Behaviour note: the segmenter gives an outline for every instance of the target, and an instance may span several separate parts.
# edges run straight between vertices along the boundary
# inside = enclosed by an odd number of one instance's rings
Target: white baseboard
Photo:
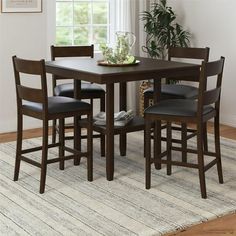
[[[13,120],[1,120],[0,123],[0,133],[15,132],[16,132],[17,128],[17,120],[16,118]],[[42,122],[38,121],[40,120],[30,118],[28,117],[24,117],[23,129],[30,129],[42,127]]]
[[[233,127],[236,127],[236,116],[234,115],[223,115],[222,113],[220,123],[226,125]]]
[[[15,118],[14,120],[0,121],[0,133],[16,132],[17,128],[17,121]],[[25,130],[37,128],[41,128],[42,126],[42,121],[25,116],[24,118],[23,129]],[[66,123],[72,123],[73,121],[73,119],[71,118],[66,118]],[[51,123],[48,124],[51,125]]]

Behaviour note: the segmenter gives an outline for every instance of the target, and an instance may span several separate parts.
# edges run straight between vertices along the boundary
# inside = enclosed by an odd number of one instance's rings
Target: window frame
[[[96,52],[98,48],[99,43],[95,43],[93,40],[94,26],[107,26],[107,44],[109,45],[113,45],[115,38],[114,40],[115,13],[115,4],[112,4],[113,0],[72,0],[68,1],[64,0],[58,1],[60,0],[55,0],[55,38],[54,42],[56,43],[56,36],[57,28],[61,27],[65,27],[72,28],[72,39],[71,46],[76,45],[78,44],[74,44],[75,39],[74,34],[74,28],[79,27],[79,25],[75,25],[74,22],[74,3],[78,2],[82,2],[84,3],[89,2],[93,3],[96,2],[100,3],[99,2],[103,3],[107,2],[108,5],[107,22],[106,24],[93,24],[93,7],[91,9],[90,23],[86,24],[80,24],[80,26],[87,26],[89,29],[89,33],[88,44],[94,44]],[[56,19],[56,5],[58,2],[63,3],[72,3],[73,11],[73,20],[72,25],[68,26],[64,25],[65,26],[57,26]],[[91,6],[93,6],[94,5],[92,3]]]

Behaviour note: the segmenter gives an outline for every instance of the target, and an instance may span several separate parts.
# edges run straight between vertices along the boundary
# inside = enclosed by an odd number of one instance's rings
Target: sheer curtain
[[[141,19],[141,13],[146,10],[150,9],[151,4],[157,1],[153,0],[115,0],[116,17],[115,24],[115,31],[126,31],[133,32],[136,37],[136,42],[133,51],[134,55],[139,56],[147,56],[142,50],[142,46],[146,44],[145,43],[146,36],[144,30],[144,25]],[[140,82],[130,82],[127,87],[127,91],[128,109],[132,109],[134,112],[138,111],[139,95],[138,91]]]

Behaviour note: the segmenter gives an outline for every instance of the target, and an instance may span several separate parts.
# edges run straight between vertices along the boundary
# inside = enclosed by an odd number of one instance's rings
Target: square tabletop
[[[141,62],[135,65],[114,67],[108,66],[104,66],[98,65],[98,61],[102,57],[99,55],[95,55],[95,58],[69,58],[46,62],[46,68],[47,72],[62,76],[70,77],[76,79],[82,78],[83,80],[100,84],[114,83],[123,82],[143,80],[165,77],[179,76],[187,76],[191,75],[192,78],[196,75],[196,79],[191,79],[192,80],[197,80],[199,75],[200,65],[193,64],[180,62],[162,60],[140,57],[136,58]]]

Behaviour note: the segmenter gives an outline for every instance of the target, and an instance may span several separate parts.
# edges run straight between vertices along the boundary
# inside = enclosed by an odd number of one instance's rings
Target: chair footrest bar
[[[172,126],[171,128],[172,130],[181,131],[182,130],[181,126]],[[187,132],[194,133],[192,132],[196,132],[196,130],[195,129],[187,128]]]
[[[72,124],[65,124],[65,127],[63,128],[68,129],[73,129],[74,127],[74,125]],[[56,130],[59,131],[59,125],[56,125]]]
[[[62,160],[70,160],[75,158],[77,156],[73,155],[69,155],[61,158],[56,158],[47,160],[47,164],[50,164],[58,162]]]
[[[162,158],[166,156],[167,155],[167,151],[165,151],[160,154],[160,158]],[[154,163],[154,158],[151,158],[151,162],[150,160],[151,164]]]
[[[167,151],[165,151],[161,153],[160,156],[162,158],[166,156],[167,155]]]
[[[88,152],[83,152],[73,149],[69,147],[66,147],[65,145],[64,150],[71,153],[72,153],[77,156],[83,157],[87,157],[88,156]]]
[[[211,152],[207,151],[206,152],[205,150],[204,155],[210,156],[214,156],[212,157],[216,156],[216,153]],[[193,149],[189,149],[189,148],[185,150],[189,153],[198,154],[198,151]],[[181,151],[182,153],[182,148],[180,147],[171,147],[172,150],[177,151]]]
[[[69,147],[66,147],[66,145],[63,149],[68,152],[73,153],[75,155],[80,155],[83,153],[80,151],[76,150]]]
[[[35,161],[24,156],[21,156],[21,160],[22,160],[37,167],[41,168],[41,163]]]
[[[42,150],[42,146],[37,146],[39,147],[29,148],[31,149],[26,149],[21,151],[21,154],[25,154],[28,153]],[[48,148],[58,147],[60,144],[61,143],[56,143],[54,144],[50,144],[49,143]]]
[[[212,167],[217,163],[217,159],[215,159],[209,163],[204,167],[204,171],[206,171],[210,169]]]
[[[187,139],[190,139],[196,136],[197,134],[196,130],[195,132],[190,133],[192,134],[187,135]]]
[[[171,139],[172,144],[173,143],[176,143],[181,144],[182,141],[177,139]],[[167,141],[167,138],[165,137],[161,137],[161,141]]]
[[[92,137],[95,138],[99,138],[103,135],[99,134],[93,134]],[[87,139],[87,135],[83,135],[82,134],[81,139]]]
[[[73,140],[74,138],[74,136],[65,136],[65,140]]]
[[[211,156],[215,157],[216,155],[216,153],[207,151],[206,152],[205,150],[204,155]]]
[[[156,163],[163,164],[169,164],[177,166],[181,166],[185,167],[194,168],[198,169],[199,167],[199,165],[197,164],[187,163],[175,161],[171,161],[169,162],[166,160],[157,159],[156,162]],[[152,163],[154,163],[154,159],[152,157]]]

